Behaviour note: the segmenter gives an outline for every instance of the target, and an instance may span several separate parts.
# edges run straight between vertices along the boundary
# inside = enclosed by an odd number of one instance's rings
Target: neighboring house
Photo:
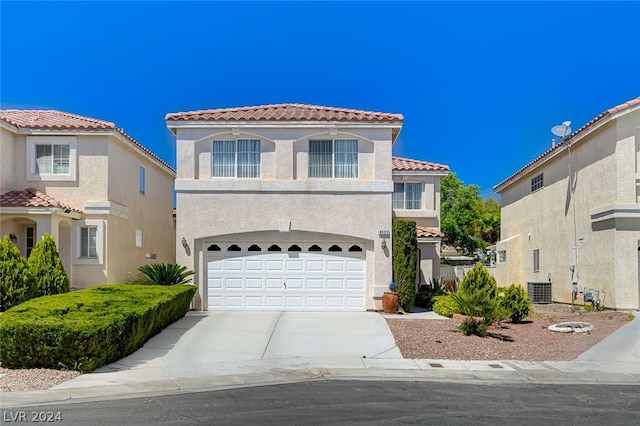
[[[440,183],[449,172],[449,167],[445,165],[396,157],[392,158],[392,173],[394,185],[394,189],[392,206],[394,219],[409,220],[416,222],[418,245],[418,259],[419,257],[417,284],[429,284],[432,280],[440,278],[440,245],[443,235],[440,229]]]
[[[585,289],[601,290],[591,295],[602,299],[605,307],[619,309],[639,309],[640,302],[640,97],[604,112],[508,178],[493,188],[501,197],[501,241],[497,243],[497,280],[501,287],[513,283],[550,283],[552,300],[565,303],[582,303]]]
[[[0,110],[0,214],[0,235],[9,235],[24,256],[28,256],[38,240],[47,232],[55,238],[62,262],[74,289],[109,283],[123,283],[137,273],[137,268],[149,261],[175,263],[175,232],[172,215],[174,170],[112,123],[53,110]]]
[[[392,172],[392,146],[402,126],[403,115],[296,104],[278,104],[263,106],[174,113],[166,116],[167,126],[177,137],[177,262],[194,270],[199,290],[195,303],[196,309],[353,310],[380,309],[380,297],[392,281],[391,232],[395,181],[415,183],[422,188],[397,186],[396,203],[406,203],[396,213],[419,220],[423,276],[430,278],[436,269],[427,256],[437,251],[434,246],[439,243],[438,208],[439,177],[445,172],[444,166],[399,159]]]

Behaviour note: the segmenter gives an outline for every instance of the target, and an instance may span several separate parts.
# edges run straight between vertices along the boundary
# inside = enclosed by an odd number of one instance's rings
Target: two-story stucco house
[[[497,243],[496,279],[501,286],[517,283],[549,283],[552,300],[565,303],[583,303],[585,290],[594,289],[605,307],[627,310],[640,308],[640,97],[605,111],[562,141],[494,187],[495,191],[501,195],[501,241]]]
[[[177,211],[177,262],[194,270],[199,290],[194,306],[199,309],[360,310],[380,308],[380,297],[392,281],[391,243],[392,206],[395,198],[398,216],[419,218],[432,234],[422,236],[427,253],[436,241],[439,229],[434,220],[438,208],[434,176],[442,172],[428,163],[399,163],[398,175],[392,174],[392,146],[402,126],[403,115],[296,104],[278,104],[262,106],[173,113],[166,116],[167,126],[177,137],[177,178],[175,183]],[[432,274],[433,265],[425,259],[423,266],[425,273]],[[396,178],[398,195],[393,196]],[[414,213],[425,208],[424,214]]]
[[[52,110],[0,110],[0,193],[1,235],[9,235],[24,256],[28,256],[38,240],[47,232],[55,238],[62,261],[73,289],[103,284],[127,282],[131,274],[137,275],[137,268],[148,262],[175,262],[175,232],[172,214],[175,170],[110,122]]]

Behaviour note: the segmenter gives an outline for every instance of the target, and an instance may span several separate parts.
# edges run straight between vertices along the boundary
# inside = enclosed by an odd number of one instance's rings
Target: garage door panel
[[[293,257],[288,253],[263,253],[236,252],[211,254],[206,260],[208,310],[316,310],[365,310],[365,254],[356,253],[296,252]]]
[[[246,278],[245,283],[245,288],[248,290],[254,290],[252,291],[264,289],[263,288],[263,284],[264,280],[261,278]]]
[[[306,288],[310,290],[320,290],[324,289],[324,283],[322,279],[316,278],[307,278],[306,281]]]

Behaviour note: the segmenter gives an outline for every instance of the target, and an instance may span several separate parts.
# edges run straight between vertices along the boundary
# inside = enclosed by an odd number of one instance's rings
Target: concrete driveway
[[[293,370],[304,368],[320,360],[325,365],[332,365],[336,368],[362,367],[362,359],[381,360],[395,360],[403,359],[384,318],[379,314],[371,312],[293,312],[219,311],[215,312],[191,312],[145,343],[143,347],[129,356],[58,386],[58,388],[132,384],[142,382],[172,380],[176,383],[221,375]]]

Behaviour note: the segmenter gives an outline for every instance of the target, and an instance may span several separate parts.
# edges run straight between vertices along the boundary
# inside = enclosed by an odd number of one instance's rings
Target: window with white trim
[[[260,178],[261,172],[261,141],[254,139],[239,139],[235,140],[217,140],[212,142],[212,177]]]
[[[507,259],[507,254],[505,250],[501,250],[497,252],[498,256],[498,263],[506,263]]]
[[[422,183],[414,183],[394,182],[393,205],[393,209],[422,209]]]
[[[539,189],[543,188],[544,185],[543,174],[540,174],[531,179],[531,192],[535,192]]]
[[[309,140],[309,171],[308,176],[311,178],[358,178],[358,141],[350,139],[337,139],[333,140]]]
[[[81,227],[80,230],[80,258],[97,258],[97,246],[96,242],[97,238],[97,227]]]
[[[144,166],[139,166],[139,191],[141,194],[145,194],[146,186],[146,171]]]
[[[77,138],[73,136],[27,136],[26,175],[27,181],[72,181],[76,180],[77,170]]]

